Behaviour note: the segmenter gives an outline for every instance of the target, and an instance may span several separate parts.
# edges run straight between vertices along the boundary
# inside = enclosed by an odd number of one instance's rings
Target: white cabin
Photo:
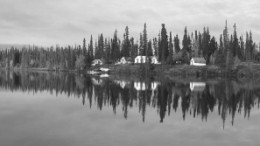
[[[152,56],[151,59],[151,64],[160,64],[160,63],[157,58],[158,57]]]
[[[131,63],[129,56],[128,58],[124,57],[123,57],[115,64],[126,64]]]
[[[146,63],[148,60],[149,59],[145,56],[137,56],[135,59],[134,63],[136,64],[141,63]],[[157,58],[158,57],[152,56],[150,57],[151,61],[151,64],[160,64]]]
[[[147,59],[146,56],[137,56],[135,59],[134,63],[136,64],[139,63],[146,63]]]
[[[206,66],[206,60],[204,58],[200,57],[193,57],[190,61],[190,65],[193,66]]]

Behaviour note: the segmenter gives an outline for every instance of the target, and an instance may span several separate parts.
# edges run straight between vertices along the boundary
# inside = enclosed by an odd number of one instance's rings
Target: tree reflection
[[[56,94],[57,95],[65,93],[68,97],[75,97],[82,100],[82,104],[90,107],[91,108],[94,103],[101,111],[104,106],[111,107],[115,115],[119,107],[121,107],[123,112],[123,116],[127,119],[129,109],[138,107],[143,122],[145,122],[145,118],[147,106],[157,109],[160,122],[163,122],[166,117],[171,115],[171,112],[176,112],[180,110],[182,114],[183,120],[185,120],[187,116],[196,117],[200,117],[203,121],[207,119],[209,114],[216,110],[223,121],[223,125],[224,127],[227,116],[231,116],[231,123],[234,124],[235,114],[243,114],[245,118],[249,118],[251,109],[257,106],[259,109],[260,85],[255,81],[244,82],[242,83],[232,80],[219,80],[219,81],[203,83],[204,82],[192,82],[163,80],[159,81],[151,78],[143,79],[129,79],[122,80],[96,77],[92,77],[80,74],[70,73],[40,72],[18,72],[0,71],[0,87],[9,90],[14,91],[21,90],[19,91],[38,93],[36,92],[48,91],[52,94]]]

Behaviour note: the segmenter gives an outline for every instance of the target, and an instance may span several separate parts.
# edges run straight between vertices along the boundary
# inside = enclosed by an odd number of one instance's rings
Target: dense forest
[[[165,24],[162,24],[162,27],[158,36],[148,40],[147,32],[145,23],[143,30],[140,34],[140,38],[137,40],[130,36],[128,25],[126,27],[122,40],[117,34],[117,30],[115,30],[114,35],[111,40],[109,37],[105,38],[101,33],[95,42],[91,34],[90,41],[87,43],[84,37],[82,45],[69,46],[63,47],[58,46],[54,47],[44,48],[34,46],[27,48],[20,49],[14,48],[2,50],[0,52],[0,68],[43,68],[65,70],[86,69],[91,66],[91,62],[95,59],[102,59],[107,64],[111,64],[117,62],[122,57],[128,57],[133,61],[135,57],[139,55],[144,56],[156,56],[162,64],[175,64],[176,62],[189,63],[191,57],[203,57],[208,65],[216,65],[222,67],[230,68],[235,64],[242,61],[253,62],[259,61],[260,57],[259,48],[252,38],[252,32],[247,32],[245,39],[242,35],[238,36],[235,23],[233,27],[233,32],[229,33],[227,22],[223,32],[219,37],[219,40],[210,34],[209,28],[205,26],[202,32],[197,31],[190,33],[188,33],[187,27],[185,27],[183,36],[181,41],[181,37],[177,35],[173,35],[172,32],[168,33]]]
[[[190,82],[163,80],[146,79],[137,81],[133,80],[124,80],[92,77],[84,75],[69,73],[43,72],[16,72],[0,71],[0,89],[15,91],[22,91],[28,93],[48,92],[52,94],[61,95],[65,94],[70,98],[75,97],[85,106],[97,108],[101,110],[105,107],[109,107],[113,113],[123,113],[123,115],[127,120],[130,109],[137,108],[139,109],[141,119],[145,122],[145,116],[147,112],[156,111],[158,112],[158,121],[162,122],[169,116],[175,116],[177,111],[180,113],[184,120],[189,117],[200,118],[203,120],[207,121],[207,119],[213,111],[217,112],[219,116],[225,124],[226,119],[231,119],[230,123],[234,123],[236,114],[242,115],[246,118],[250,118],[250,111],[254,108],[259,108],[260,102],[260,89],[257,81],[245,84],[237,82],[233,80],[227,80],[209,81],[204,87],[193,90],[190,87]],[[147,87],[140,91],[135,85],[137,83],[142,83]],[[157,86],[152,87],[151,84],[157,82]],[[158,109],[149,111],[148,108],[153,108]]]

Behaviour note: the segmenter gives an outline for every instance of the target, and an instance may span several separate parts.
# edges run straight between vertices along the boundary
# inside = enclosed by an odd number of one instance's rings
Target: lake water
[[[27,73],[1,72],[0,77],[0,146],[104,146],[131,146],[135,145],[150,146],[156,145],[169,146],[186,146],[190,145],[197,146],[212,146],[227,145],[246,146],[260,145],[260,111],[259,107],[260,97],[260,84],[256,81],[245,81],[218,79],[183,79],[177,78],[167,79],[147,78],[146,79],[126,77],[89,76],[64,73],[39,73],[35,72]]]

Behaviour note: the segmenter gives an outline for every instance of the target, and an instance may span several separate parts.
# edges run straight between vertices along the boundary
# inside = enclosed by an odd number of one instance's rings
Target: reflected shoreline
[[[163,122],[166,117],[171,115],[172,112],[176,112],[177,109],[181,109],[183,120],[188,116],[201,119],[207,121],[208,115],[217,110],[219,116],[222,120],[224,125],[228,116],[230,116],[232,125],[234,124],[236,114],[242,114],[246,118],[250,118],[250,112],[254,107],[259,108],[260,96],[260,86],[254,81],[243,83],[236,80],[226,79],[210,79],[203,81],[203,79],[196,79],[192,81],[191,79],[170,78],[159,79],[155,77],[145,78],[117,77],[119,76],[104,77],[83,75],[84,74],[45,72],[6,72],[2,71],[0,74],[0,87],[5,90],[9,90],[13,92],[18,91],[39,93],[42,91],[46,91],[59,95],[65,93],[68,97],[75,96],[81,99],[84,106],[87,100],[90,107],[94,104],[101,110],[103,106],[110,106],[115,114],[118,109],[118,105],[122,106],[122,110],[126,119],[127,119],[128,111],[129,108],[138,108],[141,114],[144,123],[147,106],[157,109],[158,114],[160,117],[160,122]]]

